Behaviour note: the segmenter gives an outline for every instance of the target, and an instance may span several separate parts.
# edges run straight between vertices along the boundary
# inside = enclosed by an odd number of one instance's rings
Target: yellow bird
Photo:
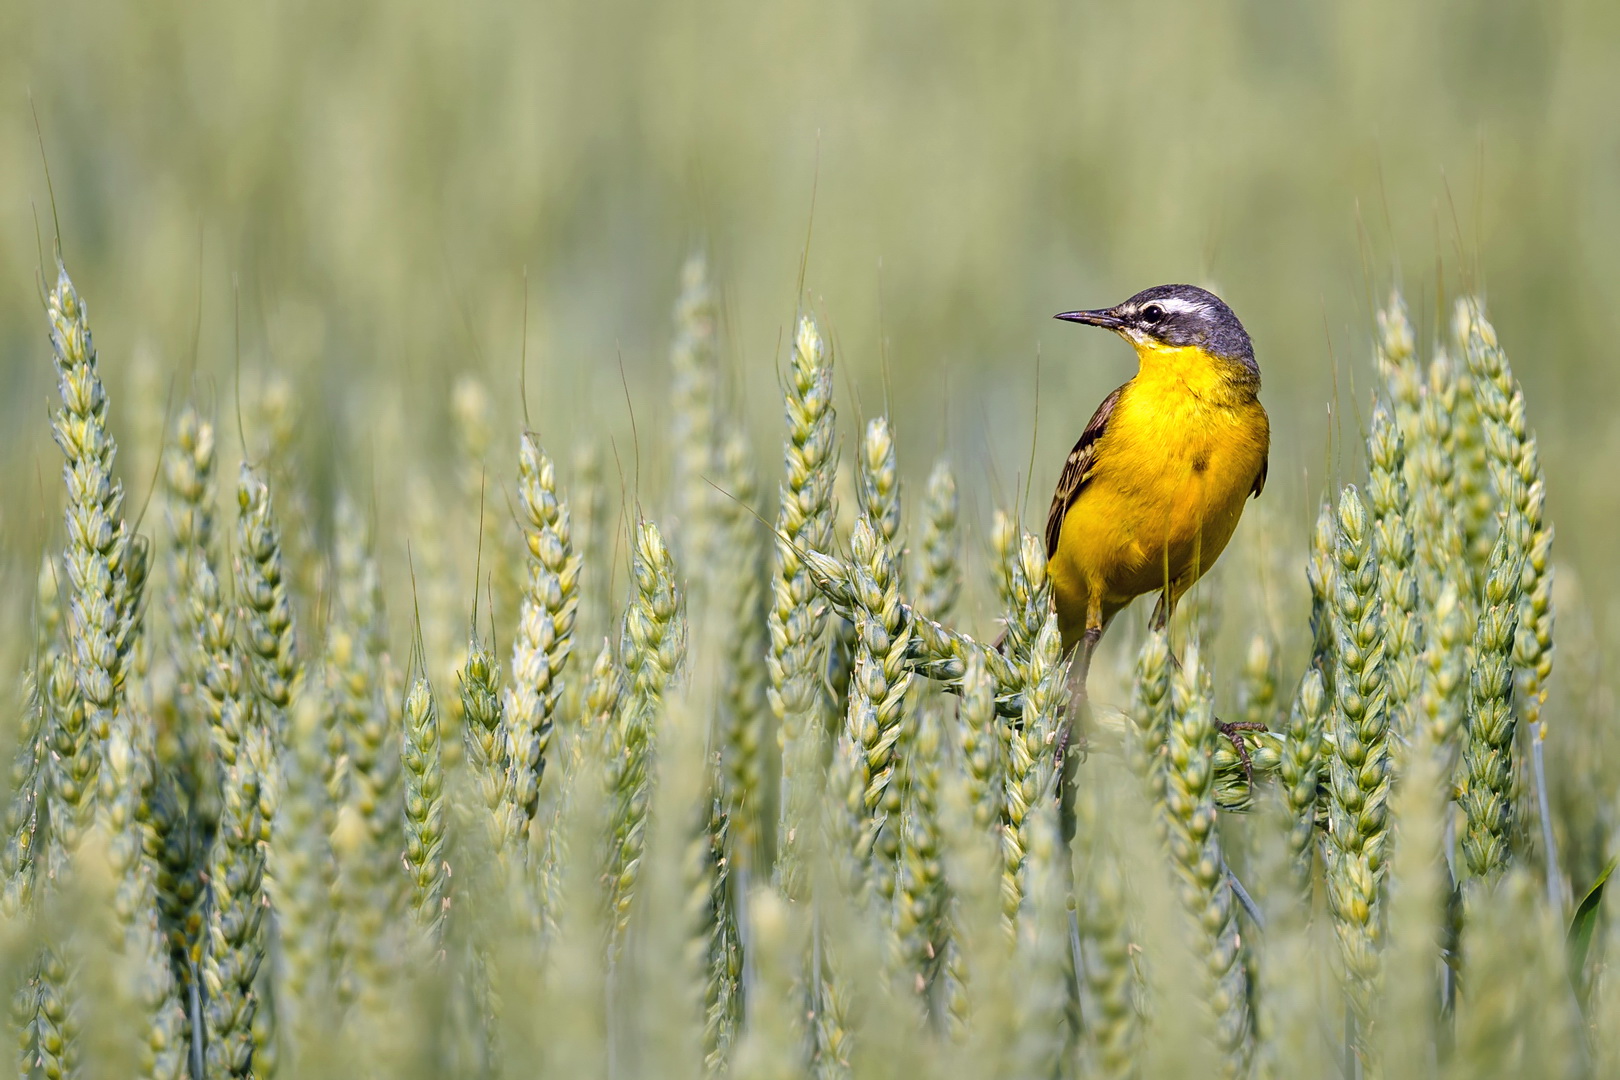
[[[1258,398],[1261,381],[1250,338],[1232,310],[1214,294],[1191,285],[1162,285],[1146,290],[1111,308],[1060,313],[1058,319],[1111,329],[1134,345],[1140,367],[1135,377],[1105,397],[1069,455],[1057,485],[1046,527],[1048,565],[1065,653],[1078,648],[1070,679],[1080,695],[1095,647],[1111,620],[1137,596],[1159,593],[1153,625],[1163,627],[1179,599],[1215,561],[1231,538],[1249,496],[1259,496],[1267,476],[1270,422]]]

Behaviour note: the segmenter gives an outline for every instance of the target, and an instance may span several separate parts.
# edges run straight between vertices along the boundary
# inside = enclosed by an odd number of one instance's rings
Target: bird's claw
[[[1228,723],[1217,720],[1217,728],[1233,745],[1242,767],[1247,781],[1252,788],[1253,780],[1253,770],[1250,755],[1242,736],[1243,731],[1268,731],[1267,725],[1261,722],[1247,721]]]

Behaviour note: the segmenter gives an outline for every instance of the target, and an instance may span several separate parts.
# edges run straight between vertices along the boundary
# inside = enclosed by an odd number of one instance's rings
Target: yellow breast
[[[1161,350],[1143,356],[1139,375],[1126,385],[1096,449],[1096,464],[1089,481],[1066,515],[1051,568],[1065,640],[1076,638],[1089,619],[1106,621],[1138,595],[1169,590],[1177,598],[1212,564],[1227,544],[1267,458],[1270,423],[1252,388],[1236,388],[1201,349]]]

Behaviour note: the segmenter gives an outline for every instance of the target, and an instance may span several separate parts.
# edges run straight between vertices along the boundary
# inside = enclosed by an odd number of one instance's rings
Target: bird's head
[[[1197,354],[1238,365],[1257,377],[1259,373],[1250,338],[1233,311],[1213,293],[1192,285],[1172,284],[1149,288],[1116,305],[1105,309],[1069,311],[1055,315],[1057,319],[1108,328],[1130,341],[1144,362],[1152,355],[1196,350]]]

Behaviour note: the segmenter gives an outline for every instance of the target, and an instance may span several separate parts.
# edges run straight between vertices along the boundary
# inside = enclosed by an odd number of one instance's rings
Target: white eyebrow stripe
[[[1150,302],[1157,304],[1167,312],[1172,313],[1198,313],[1207,310],[1206,304],[1177,297],[1169,297]]]

